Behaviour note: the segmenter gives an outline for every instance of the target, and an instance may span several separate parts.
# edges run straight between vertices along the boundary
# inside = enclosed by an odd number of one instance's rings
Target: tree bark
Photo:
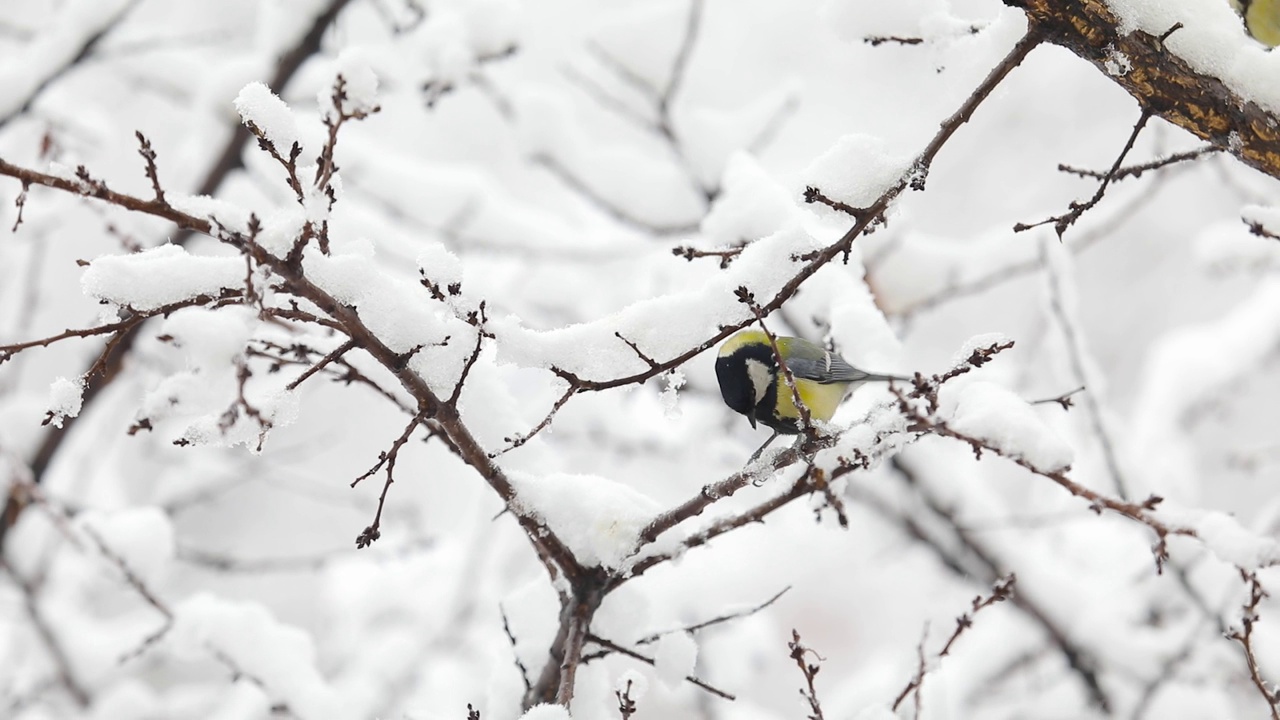
[[[1212,144],[1223,147],[1245,163],[1270,176],[1280,178],[1280,125],[1275,114],[1234,91],[1219,79],[1201,73],[1165,48],[1163,38],[1140,31],[1121,34],[1118,19],[1103,0],[1005,0],[1006,4],[1023,10],[1047,40],[1092,63],[1154,114]],[[1170,27],[1165,34],[1180,32]]]

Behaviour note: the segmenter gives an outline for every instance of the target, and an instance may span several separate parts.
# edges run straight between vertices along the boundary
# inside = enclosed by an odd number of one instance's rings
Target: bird
[[[1253,37],[1266,45],[1274,47],[1280,44],[1280,0],[1231,0],[1237,12],[1244,16],[1246,28]]]
[[[775,432],[752,457],[752,461],[780,434],[798,434],[803,431],[801,414],[796,405],[793,393],[779,367],[769,335],[760,330],[746,329],[731,336],[720,347],[715,367],[723,400],[733,411],[746,416],[753,429],[761,423]],[[812,419],[829,421],[848,392],[867,382],[910,380],[901,376],[871,373],[857,369],[839,355],[803,338],[776,335],[777,350],[794,380],[796,392]]]

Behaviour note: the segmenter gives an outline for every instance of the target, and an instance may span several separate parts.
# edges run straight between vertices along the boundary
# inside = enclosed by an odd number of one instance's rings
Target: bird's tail
[[[866,373],[863,381],[868,382],[885,382],[894,381],[911,382],[913,378],[904,376],[887,374]]]

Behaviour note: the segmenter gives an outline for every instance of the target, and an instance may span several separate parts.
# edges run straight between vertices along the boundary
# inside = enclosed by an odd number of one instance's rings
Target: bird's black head
[[[767,411],[762,415],[757,412],[759,406],[771,393],[775,381],[776,367],[771,346],[759,343],[739,343],[735,348],[730,344],[741,335],[727,342],[716,361],[716,371],[723,399],[732,410],[748,417],[754,427],[757,420],[772,416]]]
[[[715,365],[716,372],[723,399],[728,406],[737,413],[751,416],[755,405],[755,392],[747,371],[744,357],[732,355],[717,358]]]

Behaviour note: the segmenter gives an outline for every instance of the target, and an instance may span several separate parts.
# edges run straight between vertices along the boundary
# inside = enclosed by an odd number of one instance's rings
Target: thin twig
[[[652,634],[636,641],[637,645],[649,644],[655,642],[665,635],[678,632],[693,633],[715,625],[753,615],[769,607],[790,590],[792,586],[787,586],[762,603],[743,610],[725,614],[685,627]]]
[[[937,655],[938,659],[948,656],[954,644],[966,630],[972,627],[974,617],[985,608],[1011,598],[1017,577],[1012,573],[999,579],[993,584],[991,593],[985,597],[979,595],[972,600],[970,609],[962,614],[957,619],[955,628]],[[928,633],[927,624],[918,649],[919,660],[916,673],[895,699],[890,707],[895,712],[909,695],[915,695],[916,710],[915,717],[920,718],[921,689],[928,672],[924,649]]]
[[[1280,720],[1280,689],[1263,679],[1253,645],[1253,628],[1260,619],[1258,608],[1262,600],[1269,596],[1258,579],[1256,573],[1239,568],[1241,579],[1247,583],[1249,590],[1249,597],[1244,605],[1241,620],[1242,625],[1240,629],[1232,629],[1226,637],[1237,642],[1242,646],[1248,668],[1251,681],[1268,705],[1272,720]]]
[[[1019,223],[1014,226],[1014,232],[1020,232],[1051,223],[1060,241],[1066,230],[1078,220],[1084,213],[1097,205],[1103,197],[1110,183],[1116,179],[1116,175],[1128,153],[1132,150],[1137,138],[1154,112],[1144,108],[1133,128],[1124,146],[1116,158],[1112,166],[1102,179],[1092,197],[1084,202],[1074,201],[1070,203],[1068,212],[1033,223]]]
[[[611,641],[594,634],[588,634],[586,639],[590,642],[617,653],[650,665],[655,665],[655,660]],[[735,696],[725,691],[715,687],[691,675],[684,678],[689,683],[709,693],[730,701],[736,700]]]
[[[1176,153],[1141,164],[1122,167],[1110,174],[1111,181],[1118,181],[1129,178],[1137,178],[1146,172],[1188,161],[1198,159],[1206,155],[1224,151],[1223,147],[1212,145],[1206,145],[1194,150]],[[1058,171],[1085,177],[1101,180],[1108,178],[1108,173],[1078,168],[1064,164],[1059,164]]]
[[[789,656],[797,665],[805,678],[807,689],[801,689],[800,694],[809,703],[810,711],[809,720],[824,720],[823,712],[815,689],[815,679],[821,668],[818,662],[823,660],[820,655],[810,648],[803,645],[798,630],[792,629],[792,640],[788,642]],[[815,662],[809,662],[809,656],[816,658]]]
[[[422,425],[426,415],[425,411],[419,411],[406,426],[400,435],[393,442],[389,450],[382,452],[374,466],[351,482],[350,486],[354,488],[364,479],[369,477],[385,466],[386,470],[386,479],[380,495],[374,521],[360,533],[356,541],[356,548],[364,549],[380,538],[380,523],[388,491],[394,480],[394,469],[400,451],[417,428]]]
[[[1041,251],[1047,271],[1046,278],[1050,311],[1053,315],[1067,347],[1067,355],[1076,381],[1084,385],[1093,385],[1095,389],[1083,394],[1083,402],[1094,434],[1098,441],[1108,473],[1119,497],[1125,500],[1130,499],[1131,486],[1121,467],[1114,440],[1106,422],[1098,388],[1102,383],[1095,383],[1089,375],[1094,360],[1086,356],[1087,351],[1082,331],[1077,326],[1071,309],[1067,308],[1063,286],[1067,281],[1059,265],[1049,262],[1047,255],[1053,250],[1041,244]],[[1067,403],[1060,401],[1065,409]]]
[[[515,664],[520,673],[525,692],[528,693],[532,691],[532,684],[529,677],[529,673],[527,668],[521,660],[517,651],[517,641],[510,627],[509,621],[504,609],[499,604],[499,609],[502,621],[503,630],[511,646]]]
[[[347,352],[356,346],[353,340],[349,339],[323,357],[317,362],[292,381],[286,385],[286,390],[293,391],[307,379],[338,359]]]
[[[39,606],[38,597],[38,589],[22,576],[0,556],[0,568],[6,572],[21,591],[25,610],[53,662],[59,682],[80,708],[87,708],[91,699],[89,693],[73,673],[70,659],[61,641],[54,632]]]

